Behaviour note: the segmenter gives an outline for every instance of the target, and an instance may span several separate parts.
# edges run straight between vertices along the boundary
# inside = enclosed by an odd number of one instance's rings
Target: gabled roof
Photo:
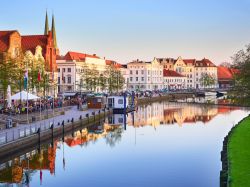
[[[186,65],[189,64],[195,65],[196,59],[183,59],[183,60]]]
[[[199,61],[196,61],[195,63],[195,67],[216,67],[215,64],[214,64],[208,59],[205,58]]]
[[[233,77],[234,75],[239,73],[239,70],[237,69],[231,68],[220,66],[217,67],[218,74],[218,78],[219,80],[222,79],[229,79],[229,80],[233,79]]]
[[[101,58],[95,55],[96,54],[91,55],[82,53],[74,52],[69,51],[64,57],[63,60],[67,60],[70,61],[74,60],[79,61],[84,61],[86,57],[93,58],[97,58],[97,59]]]
[[[166,77],[186,77],[182,75],[176,72],[176,71],[164,69],[163,72],[163,76]]]
[[[49,35],[28,35],[26,36],[21,36],[21,43],[23,51],[26,51],[30,50],[34,55],[35,51],[35,50],[38,45],[42,47],[43,50],[42,51],[44,55],[46,48],[48,40]]]
[[[15,30],[12,30],[8,31],[0,31],[0,52],[3,52],[8,50],[9,44],[9,39],[10,35],[14,33],[14,32],[18,32]]]
[[[218,68],[217,66],[218,75],[218,79],[233,79],[233,76],[229,68],[220,66]]]

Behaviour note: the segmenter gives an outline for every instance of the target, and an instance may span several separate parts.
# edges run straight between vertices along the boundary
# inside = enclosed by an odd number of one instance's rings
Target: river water
[[[0,161],[0,186],[27,186],[34,187],[39,186],[50,187],[63,186],[67,187],[90,186],[142,186],[199,187],[214,187],[219,186],[219,174],[221,169],[220,152],[222,148],[223,138],[234,124],[250,113],[242,108],[233,107],[196,105],[162,102],[140,106],[137,111],[126,116],[122,115],[116,115],[108,117],[105,121],[79,131],[73,132],[65,137],[64,140],[56,140],[52,143],[43,145],[40,151],[30,149],[23,153],[5,159],[5,161]]]

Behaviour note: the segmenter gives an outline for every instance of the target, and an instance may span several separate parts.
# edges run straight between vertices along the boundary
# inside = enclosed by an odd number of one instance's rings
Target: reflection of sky
[[[156,128],[149,126],[139,128],[127,127],[127,131],[123,132],[121,141],[117,143],[115,147],[110,147],[104,138],[98,139],[95,143],[91,142],[85,147],[76,146],[71,148],[66,145],[64,147],[64,154],[66,163],[65,172],[63,169],[63,146],[61,145],[56,154],[56,165],[55,176],[51,176],[48,171],[43,171],[43,186],[141,186],[184,186],[201,187],[219,186],[219,173],[221,168],[220,155],[223,138],[233,125],[246,116],[247,112],[238,110],[225,114],[219,114],[210,121],[206,123],[199,122],[195,124],[185,123],[181,126],[177,125],[161,125]],[[32,177],[31,186],[39,186],[40,182],[39,171]]]

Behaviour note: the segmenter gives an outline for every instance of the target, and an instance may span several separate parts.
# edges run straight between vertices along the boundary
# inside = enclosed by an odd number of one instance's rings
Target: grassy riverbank
[[[230,137],[229,138],[228,147],[229,169],[229,176],[230,186],[235,187],[237,187],[250,186],[250,133],[250,116],[241,121],[240,123],[233,131]]]

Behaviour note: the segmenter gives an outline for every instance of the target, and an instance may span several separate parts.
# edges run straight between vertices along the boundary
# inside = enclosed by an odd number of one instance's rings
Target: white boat
[[[205,96],[216,96],[217,94],[217,92],[205,92]]]
[[[108,108],[112,108],[114,113],[118,112],[122,112],[128,108],[129,104],[129,102],[128,97],[122,96],[109,96],[107,99],[107,104]]]

